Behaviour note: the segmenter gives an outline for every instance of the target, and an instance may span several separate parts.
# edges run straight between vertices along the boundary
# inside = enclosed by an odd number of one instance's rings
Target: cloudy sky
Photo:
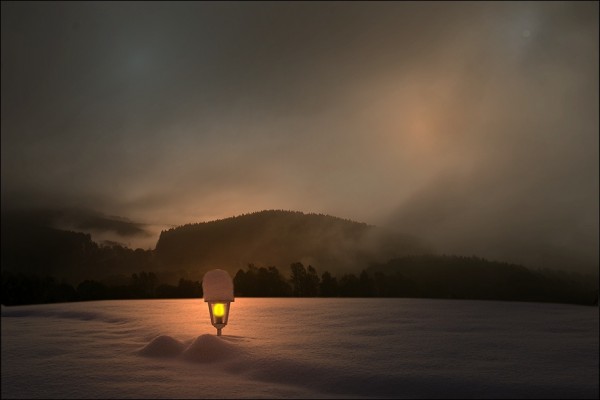
[[[387,227],[425,239],[441,252],[476,255],[539,266],[598,269],[598,147],[599,125],[598,2],[562,2],[239,3],[118,3],[106,2],[22,3],[2,2],[1,196],[3,213],[18,209],[54,210],[72,225],[95,230],[96,239],[115,239],[136,246],[153,247],[161,228],[266,209],[285,209],[324,213]],[[136,229],[117,229],[109,222],[134,223]]]

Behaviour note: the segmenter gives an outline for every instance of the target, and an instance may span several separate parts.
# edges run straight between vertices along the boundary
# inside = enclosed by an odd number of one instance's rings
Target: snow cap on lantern
[[[226,302],[227,301],[234,301],[234,291],[232,279],[227,271],[220,269],[215,269],[207,272],[204,276],[202,283],[204,300],[205,302],[218,301]]]

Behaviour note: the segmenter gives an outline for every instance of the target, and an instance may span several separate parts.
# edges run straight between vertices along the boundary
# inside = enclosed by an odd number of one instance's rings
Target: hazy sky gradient
[[[561,2],[269,3],[2,3],[2,208],[50,208],[121,216],[142,224],[155,235],[130,238],[132,245],[154,246],[160,227],[207,220],[270,208],[320,212],[394,228],[428,240],[439,252],[473,254],[535,266],[596,268],[598,264],[598,124],[598,2]]]

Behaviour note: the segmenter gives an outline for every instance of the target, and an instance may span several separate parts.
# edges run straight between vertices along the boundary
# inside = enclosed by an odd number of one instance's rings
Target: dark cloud
[[[439,251],[469,252],[538,265],[598,268],[598,2],[367,2],[271,3],[135,2],[29,3],[2,2],[2,205],[60,209],[92,209],[146,223],[142,227],[101,215],[77,219],[78,224],[107,233],[135,235],[167,225],[199,221],[263,209],[294,209],[331,214],[392,227],[435,243]]]
[[[27,224],[73,230],[86,232],[101,233],[111,233],[125,238],[132,237],[146,237],[151,236],[146,224],[134,222],[126,218],[115,216],[108,216],[96,211],[83,209],[61,209],[17,207],[3,210],[2,218],[6,221],[22,222]]]
[[[150,236],[149,232],[145,230],[143,224],[133,222],[127,219],[113,216],[104,216],[100,214],[92,213],[79,212],[77,213],[70,213],[66,215],[66,218],[70,219],[76,229],[87,231],[113,232],[121,236]]]

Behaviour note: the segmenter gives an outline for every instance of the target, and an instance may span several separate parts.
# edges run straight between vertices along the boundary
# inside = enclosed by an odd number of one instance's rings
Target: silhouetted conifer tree
[[[305,290],[305,296],[310,297],[314,297],[318,295],[319,290],[319,286],[320,280],[315,268],[309,265],[307,269],[306,277]]]
[[[306,292],[307,272],[303,264],[299,262],[290,264],[291,276],[290,280],[292,288],[292,292],[295,297],[301,297],[305,296]]]
[[[320,286],[320,296],[325,297],[333,297],[338,296],[339,292],[338,291],[338,285],[336,277],[332,277],[330,273],[326,271],[322,275]]]

